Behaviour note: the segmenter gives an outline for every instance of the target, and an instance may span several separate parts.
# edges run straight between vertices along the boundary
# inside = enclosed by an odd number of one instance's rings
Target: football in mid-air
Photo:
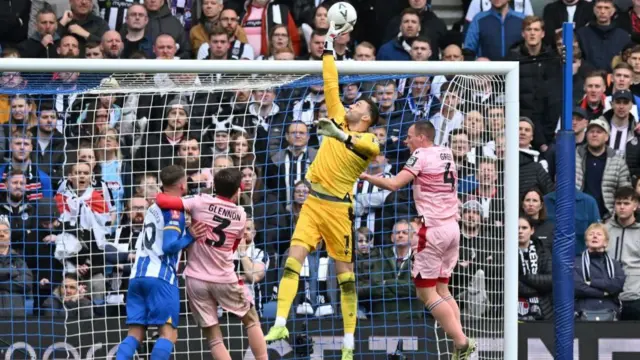
[[[333,5],[329,8],[327,15],[329,21],[333,21],[337,30],[341,28],[348,23],[355,27],[357,19],[357,14],[355,9],[350,3],[344,2],[338,2]]]

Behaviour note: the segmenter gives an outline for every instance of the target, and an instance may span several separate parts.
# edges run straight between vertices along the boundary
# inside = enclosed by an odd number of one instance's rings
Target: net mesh
[[[273,324],[278,284],[297,217],[309,189],[302,180],[322,139],[317,135],[313,120],[327,115],[320,76],[213,74],[36,74],[4,73],[0,94],[1,150],[4,156],[0,170],[7,203],[2,210],[11,223],[11,262],[10,287],[1,291],[6,310],[0,331],[1,347],[15,359],[115,358],[118,343],[126,336],[126,300],[135,244],[146,210],[160,190],[158,171],[169,164],[182,164],[187,171],[190,194],[211,190],[214,171],[232,165],[242,170],[245,189],[238,201],[253,219],[245,235],[250,265],[236,258],[236,267],[253,299],[264,329]],[[463,324],[469,335],[479,339],[481,359],[502,359],[503,222],[504,78],[500,76],[459,76],[364,75],[340,77],[342,100],[346,107],[364,96],[377,101],[383,120],[373,129],[383,148],[382,156],[374,159],[367,172],[386,177],[399,173],[410,155],[404,143],[408,128],[418,119],[429,119],[436,127],[436,144],[452,147],[458,171],[461,220],[460,258],[449,287],[460,304]],[[417,298],[410,276],[412,258],[402,236],[404,225],[411,239],[417,216],[410,186],[391,194],[360,179],[354,185],[354,230],[358,236],[356,272],[359,301],[355,352],[358,359],[384,359],[399,348],[410,358],[449,359],[453,345]],[[333,260],[322,249],[306,258],[289,322],[290,340],[269,345],[269,359],[339,359],[343,329]],[[210,359],[208,346],[191,315],[182,278],[180,279],[181,311],[178,341],[173,354],[175,359]],[[234,359],[252,359],[244,327],[234,314],[218,309],[225,343]],[[159,332],[151,326],[137,357],[147,359]],[[172,110],[179,103],[185,111]]]

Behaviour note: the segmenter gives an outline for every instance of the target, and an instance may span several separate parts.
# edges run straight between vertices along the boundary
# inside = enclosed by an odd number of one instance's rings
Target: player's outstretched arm
[[[316,124],[318,128],[317,132],[319,135],[331,137],[343,142],[346,146],[365,159],[369,159],[378,155],[380,151],[380,147],[375,135],[367,133],[352,135],[347,133],[340,129],[339,125],[332,119],[323,118],[318,120]]]
[[[164,193],[158,193],[156,196],[156,203],[161,209],[166,210],[177,210],[179,211],[184,209],[184,205],[181,197],[168,195]]]
[[[325,40],[323,56],[323,76],[325,100],[329,117],[335,119],[340,125],[344,120],[345,111],[340,99],[339,90],[339,81],[337,68],[335,63],[333,43],[336,37],[337,37],[344,33],[351,31],[354,28],[349,24],[347,24],[338,30],[335,28],[335,24],[331,21]]]
[[[402,171],[394,177],[388,178],[377,177],[364,173],[360,175],[360,179],[367,181],[377,187],[392,191],[396,191],[402,188],[414,180],[415,176],[411,172],[407,171]]]

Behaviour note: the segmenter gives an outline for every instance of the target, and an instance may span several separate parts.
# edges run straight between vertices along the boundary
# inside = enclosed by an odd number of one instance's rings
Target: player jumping
[[[204,234],[204,224],[197,224],[190,227],[189,232],[185,232],[185,214],[180,211],[161,210],[155,203],[147,211],[144,221],[144,229],[136,241],[136,257],[131,274],[126,305],[127,315],[128,335],[119,345],[115,360],[132,360],[139,345],[143,341],[147,326],[158,326],[160,335],[153,348],[150,358],[154,360],[169,360],[177,337],[177,329],[179,322],[180,300],[178,286],[177,268],[182,249],[190,245],[196,237]],[[172,165],[162,169],[160,176],[164,192],[170,195],[179,196],[184,195],[188,187],[184,169],[180,166]]]
[[[197,239],[193,246],[189,248],[187,265],[185,270],[187,295],[191,310],[209,345],[212,356],[217,360],[230,360],[231,358],[224,344],[217,314],[218,305],[241,318],[246,329],[250,347],[256,360],[267,360],[267,349],[257,313],[243,284],[236,275],[233,255],[244,235],[247,217],[243,208],[236,205],[243,174],[237,169],[227,168],[216,172],[214,179],[216,197],[206,194],[182,198],[158,194],[157,203],[160,208],[185,209],[191,214],[193,221],[207,225],[206,236]]]
[[[467,338],[462,329],[459,306],[449,292],[448,284],[451,273],[458,260],[460,231],[458,223],[459,217],[457,194],[457,173],[451,150],[445,147],[434,146],[435,130],[431,123],[422,121],[414,123],[408,130],[406,142],[412,154],[402,171],[392,178],[383,178],[362,174],[360,178],[378,187],[393,191],[402,188],[414,180],[414,200],[418,212],[422,217],[423,224],[418,233],[419,237],[412,272],[418,295],[436,320],[440,323],[446,333],[453,338],[455,350],[453,360],[469,359],[476,348],[475,340]]]
[[[302,208],[292,239],[288,257],[285,263],[283,275],[278,288],[277,319],[264,340],[273,341],[288,338],[289,334],[285,324],[298,288],[299,276],[304,260],[310,252],[314,251],[320,241],[324,240],[329,256],[336,261],[337,280],[341,291],[341,308],[343,317],[344,333],[342,352],[342,360],[353,359],[354,339],[357,309],[357,295],[353,265],[354,240],[352,223],[353,219],[352,188],[359,175],[368,167],[371,160],[379,154],[380,148],[375,136],[367,132],[369,127],[377,125],[378,118],[378,108],[370,99],[361,99],[349,107],[347,111],[340,101],[338,75],[333,53],[333,40],[339,35],[351,31],[352,27],[348,24],[337,30],[333,21],[327,33],[323,57],[323,69],[324,91],[329,119],[319,119],[318,124],[318,133],[324,137],[315,159],[309,168],[306,178],[310,187],[310,193]]]

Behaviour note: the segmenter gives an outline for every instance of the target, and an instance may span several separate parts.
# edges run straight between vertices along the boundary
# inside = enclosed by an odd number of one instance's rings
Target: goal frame
[[[136,60],[88,59],[81,61],[74,59],[56,59],[52,61],[44,59],[5,58],[0,61],[0,72],[31,72],[35,73],[52,72],[107,73],[211,73],[260,74],[322,75],[322,61],[243,61],[221,60],[212,61],[192,60]],[[518,121],[519,117],[519,62],[439,62],[375,61],[336,61],[339,75],[362,75],[366,74],[387,75],[505,75],[505,169],[519,169]],[[504,227],[504,320],[503,354],[505,359],[516,359],[518,355],[518,319],[517,312],[518,290],[518,244],[516,240],[518,235],[519,193],[519,172],[512,170],[504,179],[505,222]]]

